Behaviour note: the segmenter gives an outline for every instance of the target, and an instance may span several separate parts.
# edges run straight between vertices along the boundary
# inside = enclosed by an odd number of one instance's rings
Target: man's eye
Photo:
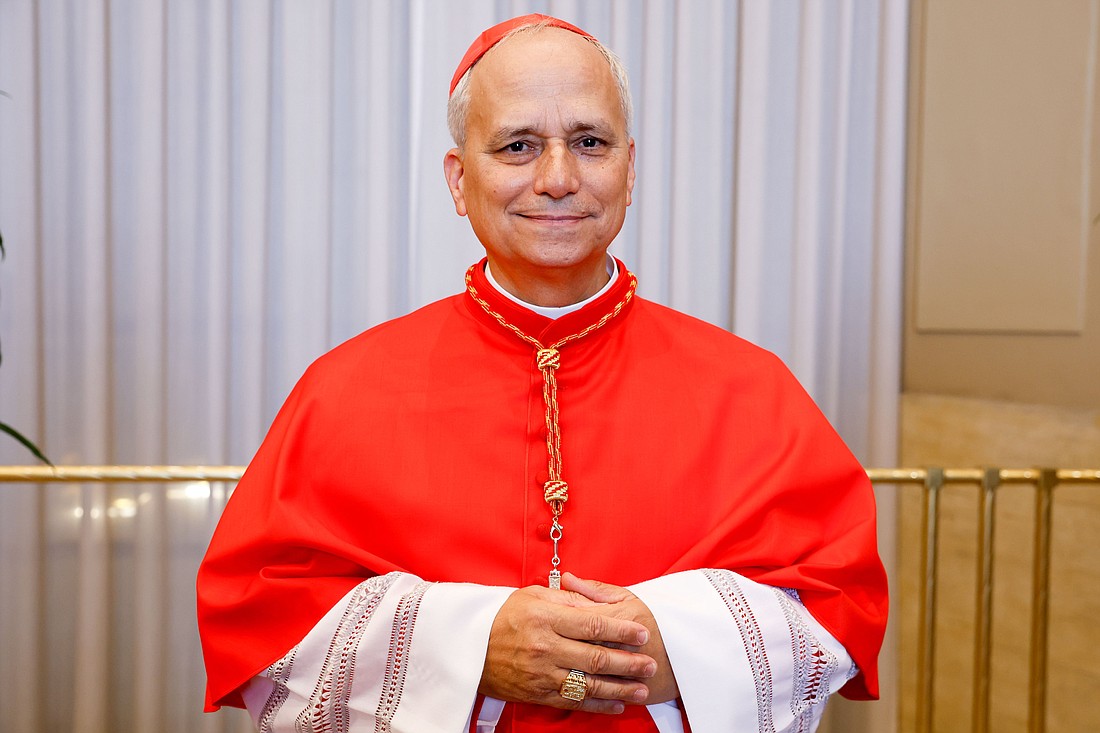
[[[600,145],[600,140],[593,137],[587,137],[582,139],[580,143],[582,147],[589,148],[594,148]]]
[[[527,149],[527,144],[522,141],[518,141],[508,144],[505,148],[506,151],[517,153],[523,152]]]

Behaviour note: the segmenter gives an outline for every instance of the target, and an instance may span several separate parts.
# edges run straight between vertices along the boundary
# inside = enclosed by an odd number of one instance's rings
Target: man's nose
[[[545,194],[557,199],[576,192],[579,186],[578,162],[564,141],[550,141],[537,160],[537,170],[534,186],[536,193]]]

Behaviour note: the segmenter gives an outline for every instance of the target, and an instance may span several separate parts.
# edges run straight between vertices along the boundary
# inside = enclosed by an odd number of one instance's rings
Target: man
[[[815,729],[828,695],[840,689],[855,699],[877,694],[876,659],[885,624],[886,580],[876,552],[873,500],[865,474],[779,360],[721,330],[638,298],[633,275],[605,252],[622,225],[635,178],[628,89],[619,61],[581,29],[545,16],[523,16],[490,29],[476,40],[455,74],[448,117],[456,144],[443,164],[458,215],[467,216],[488,256],[467,272],[467,291],[370,330],[317,360],[292,392],[225,511],[199,575],[199,617],[209,678],[207,707],[244,704],[261,730],[528,731],[799,731]]]

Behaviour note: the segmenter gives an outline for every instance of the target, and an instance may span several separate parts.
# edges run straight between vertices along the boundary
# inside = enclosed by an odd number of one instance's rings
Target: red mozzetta
[[[545,585],[550,567],[549,510],[542,497],[548,462],[542,380],[532,346],[501,325],[467,291],[381,325],[339,346],[312,365],[292,392],[224,512],[199,575],[199,621],[209,678],[207,706],[242,704],[236,689],[293,647],[340,598],[366,577],[401,569],[432,581],[458,581],[508,586]],[[570,485],[561,550],[563,571],[624,586],[680,570],[723,567],[768,585],[797,589],[808,610],[842,643],[862,671],[842,692],[857,699],[877,696],[877,656],[884,631],[887,600],[885,575],[877,553],[872,490],[864,472],[799,384],[775,356],[713,326],[635,296],[604,326],[562,347],[557,377],[563,477]],[[545,345],[587,328],[626,298],[630,280],[620,262],[620,276],[607,293],[575,313],[551,321],[504,298],[486,280],[481,264],[472,269],[472,284],[493,310]],[[596,730],[608,730],[609,719],[600,716]]]

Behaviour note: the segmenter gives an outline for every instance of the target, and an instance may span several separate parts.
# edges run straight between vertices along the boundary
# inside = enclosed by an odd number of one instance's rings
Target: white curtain
[[[365,328],[460,289],[462,272],[482,253],[466,222],[455,215],[442,177],[447,83],[466,46],[483,28],[518,13],[547,11],[583,26],[621,54],[632,77],[639,175],[634,204],[614,250],[640,276],[642,294],[726,327],[781,354],[867,464],[893,463],[899,354],[907,1],[903,0],[466,0],[357,1],[336,0],[0,0],[0,229],[8,253],[0,268],[0,417],[36,439],[55,463],[246,463],[294,380],[315,356]],[[3,731],[182,731],[240,728],[243,717],[198,714],[203,679],[193,620],[193,574],[228,488],[221,485],[0,485],[0,705]],[[0,439],[0,463],[30,462],[15,442]]]

